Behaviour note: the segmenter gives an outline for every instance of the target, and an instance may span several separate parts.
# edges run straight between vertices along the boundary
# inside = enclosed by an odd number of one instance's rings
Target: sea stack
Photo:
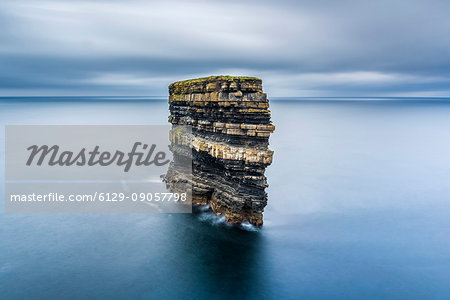
[[[263,223],[263,212],[267,202],[267,179],[264,174],[266,167],[272,163],[273,151],[269,150],[269,137],[275,127],[271,123],[268,98],[262,89],[262,80],[252,77],[213,76],[204,78],[181,81],[170,84],[169,91],[170,114],[169,121],[174,127],[180,125],[192,126],[192,131],[183,135],[182,131],[171,131],[171,149],[174,155],[174,164],[178,160],[182,160],[186,153],[192,154],[192,175],[189,180],[192,187],[192,204],[207,205],[218,215],[224,215],[228,223],[235,224],[247,222],[260,227]],[[183,176],[177,168],[169,168],[166,178],[169,187],[174,188]]]

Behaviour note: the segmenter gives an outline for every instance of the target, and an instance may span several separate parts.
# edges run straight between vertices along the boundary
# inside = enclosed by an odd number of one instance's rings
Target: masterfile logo
[[[8,125],[5,130],[6,142],[6,180],[158,180],[161,175],[166,173],[169,163],[172,159],[172,152],[168,149],[170,125],[38,125]]]
[[[55,212],[73,213],[94,212],[109,212],[113,213],[128,212],[191,212],[191,191],[190,178],[192,174],[192,159],[184,160],[181,165],[171,166],[172,173],[178,167],[183,168],[183,174],[186,182],[182,185],[184,190],[171,191],[163,180],[173,159],[170,149],[170,131],[175,130],[169,125],[36,125],[11,125],[5,127],[6,147],[5,163],[6,167],[5,198],[6,212],[44,213]],[[184,126],[176,128],[188,134],[192,128]]]
[[[105,151],[100,152],[100,146],[96,145],[91,151],[83,147],[79,152],[67,151],[62,151],[58,145],[49,146],[47,145],[32,145],[26,149],[30,151],[30,155],[26,163],[27,166],[31,166],[34,162],[38,166],[46,163],[50,166],[60,165],[61,166],[92,166],[96,165],[107,166],[113,164],[120,166],[124,166],[124,172],[128,172],[133,164],[137,166],[149,166],[153,164],[156,166],[163,166],[169,163],[169,160],[165,159],[167,154],[163,151],[159,151],[154,155],[156,144],[149,145],[141,142],[135,142],[131,151],[127,153],[117,150],[113,152]],[[140,147],[143,151],[138,151]]]

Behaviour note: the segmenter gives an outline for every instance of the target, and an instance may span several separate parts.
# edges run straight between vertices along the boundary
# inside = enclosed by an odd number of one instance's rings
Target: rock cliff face
[[[260,227],[263,222],[262,214],[267,202],[265,168],[272,163],[273,151],[268,150],[270,133],[274,131],[274,127],[271,123],[268,99],[262,88],[262,80],[255,78],[247,77],[212,76],[211,77],[175,82],[169,86],[170,122],[174,125],[192,125],[192,132],[188,133],[173,129],[171,136],[171,149],[174,155],[174,164],[184,159],[192,152],[192,176],[189,180],[192,185],[192,200],[194,204],[209,205],[216,214],[225,215],[228,223],[241,223],[246,221]],[[172,166],[166,176],[166,181],[171,188],[176,188],[182,181],[182,172]]]

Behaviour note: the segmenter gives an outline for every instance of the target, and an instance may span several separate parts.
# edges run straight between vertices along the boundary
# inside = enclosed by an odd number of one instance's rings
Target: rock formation
[[[274,127],[271,123],[268,99],[262,88],[262,81],[256,78],[248,77],[212,76],[211,77],[175,82],[169,86],[170,121],[174,126],[181,125],[192,126],[192,131],[188,133],[174,128],[171,134],[171,149],[175,157],[166,176],[167,185],[173,189],[183,181],[183,172],[172,166],[192,154],[192,177],[186,180],[192,185],[192,204],[209,205],[216,214],[225,216],[228,223],[238,224],[246,221],[260,227],[263,222],[262,214],[267,202],[265,168],[272,163],[273,151],[268,150],[270,133],[274,131]]]

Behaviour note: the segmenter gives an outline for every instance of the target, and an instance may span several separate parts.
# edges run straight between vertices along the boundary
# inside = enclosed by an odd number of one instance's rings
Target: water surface
[[[262,299],[330,299],[449,299],[450,290],[450,102],[437,100],[340,99],[302,100],[272,101],[271,108],[276,131],[271,138],[271,149],[275,150],[274,163],[267,169],[269,201],[264,214],[265,226],[261,229],[231,227],[207,211],[197,211],[193,214],[101,214],[33,215],[4,213],[3,183],[1,187],[0,246],[0,298],[5,299],[161,299],[165,298],[228,299],[232,297]],[[167,123],[168,109],[166,98],[90,98],[0,98],[0,124],[147,124],[163,124]],[[1,169],[4,169],[4,132],[0,136]],[[4,172],[0,172],[0,180],[4,183]]]

